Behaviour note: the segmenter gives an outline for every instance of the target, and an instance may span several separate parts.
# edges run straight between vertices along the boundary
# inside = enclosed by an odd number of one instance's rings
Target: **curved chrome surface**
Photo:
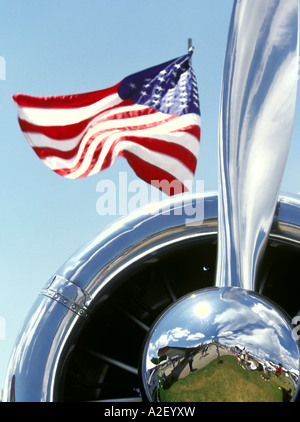
[[[101,232],[71,257],[56,273],[42,290],[32,308],[16,342],[8,368],[3,398],[4,401],[58,401],[58,385],[61,381],[62,370],[77,339],[93,309],[107,296],[111,294],[118,284],[120,277],[164,249],[181,247],[192,242],[197,242],[204,238],[215,241],[217,236],[217,220],[218,206],[216,193],[205,195],[204,204],[204,220],[202,224],[193,226],[185,224],[186,216],[184,212],[178,213],[183,203],[182,196],[170,201],[165,203],[165,207],[150,215],[142,212],[120,220],[109,228]],[[272,241],[300,246],[300,198],[284,195],[278,203],[270,237]],[[189,196],[190,203],[195,205],[195,201],[202,201],[203,197]]]
[[[255,291],[255,278],[271,227],[282,177],[287,158],[294,118],[297,89],[298,57],[298,0],[284,0],[254,1],[242,0],[234,3],[230,27],[223,74],[223,82],[220,107],[219,134],[219,235],[218,268],[216,286],[238,286]]]
[[[31,309],[15,344],[12,354],[8,369],[7,376],[4,388],[3,401],[32,402],[49,402],[57,400],[58,378],[53,375],[62,373],[63,365],[67,356],[61,354],[71,350],[73,342],[75,341],[78,330],[77,326],[81,321],[80,317],[50,298],[39,296],[36,300]]]
[[[179,300],[164,312],[152,328],[148,336],[142,361],[142,380],[146,396],[148,401],[166,402],[231,401],[261,402],[292,401],[298,389],[300,358],[300,351],[293,337],[293,328],[290,321],[276,305],[257,294],[235,287],[215,288],[194,292]]]
[[[58,401],[57,384],[62,375],[61,371],[78,336],[95,307],[115,289],[121,276],[162,249],[176,247],[177,244],[188,244],[200,237],[216,235],[217,194],[209,194],[205,196],[183,195],[158,204],[152,204],[142,211],[121,219],[100,233],[72,256],[45,285],[31,310],[18,338],[10,361],[4,388],[3,401]],[[201,224],[195,220],[193,226],[190,221],[193,209],[200,206],[204,200],[205,219]]]
[[[224,73],[220,122],[220,155],[220,206],[218,211],[217,195],[195,196],[180,196],[142,212],[119,221],[102,232],[70,258],[43,288],[25,322],[10,360],[3,396],[3,401],[57,401],[64,368],[79,336],[93,311],[107,297],[111,295],[125,276],[148,259],[165,250],[180,248],[203,239],[216,241],[219,221],[219,266],[217,286],[237,286],[254,290],[254,273],[273,220],[270,238],[276,242],[300,246],[300,223],[299,200],[284,196],[279,201],[274,215],[279,185],[287,154],[288,141],[292,125],[297,75],[297,0],[270,0],[265,2],[235,1]],[[204,220],[190,222],[191,212],[201,206],[204,200]],[[232,270],[232,265],[241,262],[237,272]],[[240,250],[238,238],[244,242]],[[268,181],[272,174],[272,184]],[[253,292],[249,297],[256,297]]]
[[[199,236],[210,235],[217,232],[215,221],[217,217],[217,198],[216,193],[194,195],[186,194],[172,199],[168,199],[161,203],[152,204],[137,213],[121,219],[107,228],[76,253],[59,269],[58,274],[86,290],[92,299],[96,297],[110,280],[118,274],[121,270],[125,270],[129,265],[133,265],[144,256],[148,256],[165,247],[171,247],[180,241],[191,242]],[[204,210],[204,221],[195,219],[192,225],[191,218],[193,210],[202,206]],[[87,290],[87,279],[89,281]]]

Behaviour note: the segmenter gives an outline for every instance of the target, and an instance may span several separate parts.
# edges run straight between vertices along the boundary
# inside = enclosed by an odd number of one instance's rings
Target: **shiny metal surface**
[[[147,400],[160,402],[239,401],[265,401],[272,402],[292,400],[298,388],[298,384],[300,358],[299,349],[293,337],[291,322],[276,305],[255,293],[234,287],[204,289],[192,293],[178,301],[165,312],[153,326],[146,342],[142,363],[142,379]]]
[[[58,383],[59,381],[58,374],[62,374],[62,369],[68,354],[72,350],[72,346],[77,336],[80,324],[84,320],[75,313],[69,310],[54,300],[43,296],[38,296],[29,313],[27,318],[24,322],[22,329],[16,341],[8,368],[3,397],[3,401],[32,402],[49,402],[57,400]]]
[[[4,388],[3,401],[23,401],[30,402],[59,400],[59,386],[62,381],[64,366],[89,318],[96,306],[112,294],[118,285],[120,277],[147,260],[157,256],[163,249],[183,248],[191,242],[199,242],[203,238],[210,242],[215,241],[217,236],[218,195],[206,194],[204,206],[204,220],[201,226],[185,225],[185,215],[171,211],[182,207],[182,201],[180,197],[173,201],[169,215],[165,212],[171,206],[166,203],[165,207],[154,215],[139,213],[128,218],[122,219],[114,225],[98,234],[71,257],[54,275],[49,282],[45,284],[25,321],[12,353]],[[300,247],[300,198],[283,194],[278,202],[269,241],[281,244],[291,244]],[[75,310],[70,305],[74,303],[85,309],[85,318],[78,313],[78,306]],[[204,200],[193,196],[189,201]],[[63,303],[62,296],[67,300],[67,306]]]
[[[88,293],[92,301],[106,289],[106,284],[119,273],[143,258],[143,256],[148,257],[163,248],[170,248],[180,242],[191,242],[198,237],[209,236],[218,232],[215,223],[217,216],[217,197],[215,192],[210,193],[193,195],[188,194],[168,199],[161,203],[151,204],[144,209],[127,217],[122,218],[110,226],[76,252],[58,271],[59,275],[75,284]],[[190,219],[193,214],[193,209],[204,207],[204,221],[201,220],[201,224],[197,223],[196,212],[194,213],[195,221],[192,225]]]
[[[219,171],[218,254],[215,289],[196,293],[184,300],[180,300],[168,309],[153,327],[146,342],[141,371],[146,398],[152,401],[279,401],[293,398],[299,379],[294,380],[291,371],[299,376],[299,348],[292,336],[292,327],[286,318],[282,326],[283,313],[261,296],[254,294],[256,278],[272,225],[281,182],[288,154],[294,118],[297,90],[298,56],[298,0],[272,0],[261,2],[245,0],[234,2],[224,67],[221,97],[219,131]],[[268,391],[254,378],[245,377],[242,370],[231,367],[237,364],[236,354],[249,353],[249,362],[257,369],[283,359],[290,381],[287,385],[270,382]],[[190,363],[197,355],[199,370],[197,377]],[[214,356],[216,347],[218,351],[217,364],[209,359]],[[284,394],[275,394],[273,386],[281,389]],[[224,348],[226,357],[220,358],[220,348]],[[282,349],[280,353],[276,350],[279,344]]]
[[[219,134],[219,240],[217,286],[238,286],[255,291],[255,278],[272,223],[277,199],[288,153],[294,117],[297,88],[298,56],[298,0],[277,0],[259,1],[243,0],[234,2],[224,67],[220,109]]]
[[[51,278],[42,289],[28,316],[16,341],[7,372],[2,401],[17,401],[26,402],[47,401],[59,401],[59,390],[58,385],[62,377],[62,370],[81,331],[88,322],[93,310],[103,301],[111,295],[124,275],[165,248],[171,249],[179,244],[185,245],[203,238],[215,236],[217,231],[217,195],[213,193],[205,196],[186,195],[157,204],[124,218],[102,231],[73,255]],[[205,220],[201,225],[186,224],[187,218],[192,216],[190,210],[204,200]]]
[[[287,154],[289,134],[292,126],[295,91],[297,64],[296,50],[297,0],[285,0],[257,2],[243,0],[235,2],[225,66],[220,117],[220,205],[216,194],[180,196],[120,220],[103,231],[79,250],[58,270],[44,287],[32,308],[16,342],[9,365],[3,396],[3,401],[59,401],[67,363],[72,354],[79,336],[85,329],[95,310],[108,298],[112,297],[123,281],[146,262],[157,259],[162,252],[176,250],[201,241],[216,242],[219,223],[219,246],[217,287],[201,294],[213,294],[208,299],[217,307],[210,328],[201,325],[202,332],[177,316],[177,323],[191,330],[195,342],[198,333],[204,334],[207,343],[212,334],[222,340],[222,347],[245,347],[262,366],[267,359],[282,360],[283,368],[287,370],[289,380],[297,381],[298,373],[291,375],[299,360],[299,351],[295,349],[291,340],[287,319],[268,300],[240,288],[255,290],[254,278],[267,238],[276,245],[285,244],[300,248],[300,199],[284,195],[277,201],[278,190]],[[191,210],[196,209],[204,202],[204,220],[190,224]],[[238,311],[240,316],[226,326],[226,316]],[[153,399],[152,380],[145,378],[150,392],[148,399]],[[223,331],[213,322],[222,315]],[[265,338],[272,340],[272,347],[264,342]],[[117,361],[109,356],[104,356],[107,361]],[[236,298],[232,298],[231,292],[239,292]],[[234,331],[241,344],[235,343]],[[275,385],[272,373],[270,385]],[[205,310],[201,304],[198,314]],[[284,357],[277,354],[285,350]],[[272,174],[272,184],[267,183]],[[258,50],[250,49],[256,44]],[[174,328],[173,317],[170,326]]]

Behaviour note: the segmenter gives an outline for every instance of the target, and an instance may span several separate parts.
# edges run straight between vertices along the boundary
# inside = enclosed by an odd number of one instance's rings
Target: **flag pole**
[[[188,38],[188,52],[190,52],[194,50],[194,46],[192,44],[192,38]]]

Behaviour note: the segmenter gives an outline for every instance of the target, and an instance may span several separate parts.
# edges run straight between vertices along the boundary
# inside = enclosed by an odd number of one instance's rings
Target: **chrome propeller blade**
[[[216,286],[236,286],[250,290],[255,290],[255,278],[270,230],[289,149],[295,109],[298,71],[298,0],[266,0],[262,1],[244,0],[236,0],[233,8],[224,67],[220,106],[219,127],[219,217],[218,258]]]
[[[298,0],[235,0],[231,22],[224,68],[220,110],[219,135],[219,162],[218,257],[216,283],[214,287],[199,290],[180,299],[165,311],[150,330],[144,351],[141,374],[145,397],[151,401],[294,401],[299,391],[300,349],[296,342],[290,320],[275,303],[255,292],[255,279],[271,227],[282,178],[288,154],[295,111],[298,67]],[[187,376],[190,381],[184,388],[171,391],[170,385]],[[162,341],[175,333],[179,336],[173,348]],[[286,384],[278,385],[277,373],[282,373],[284,367]],[[251,373],[245,382],[244,372],[247,368]],[[223,380],[228,376],[228,384]],[[257,383],[259,373],[261,381]]]

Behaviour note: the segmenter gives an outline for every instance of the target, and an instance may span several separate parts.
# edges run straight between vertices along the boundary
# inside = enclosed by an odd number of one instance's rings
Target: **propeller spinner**
[[[289,317],[278,306],[256,292],[256,281],[273,219],[280,186],[288,154],[295,111],[298,69],[298,0],[268,0],[264,1],[236,0],[233,7],[223,74],[219,124],[219,166],[218,257],[215,287],[197,291],[175,302],[155,323],[147,337],[141,364],[141,375],[145,398],[150,401],[293,401],[299,390],[299,371],[300,353]]]

